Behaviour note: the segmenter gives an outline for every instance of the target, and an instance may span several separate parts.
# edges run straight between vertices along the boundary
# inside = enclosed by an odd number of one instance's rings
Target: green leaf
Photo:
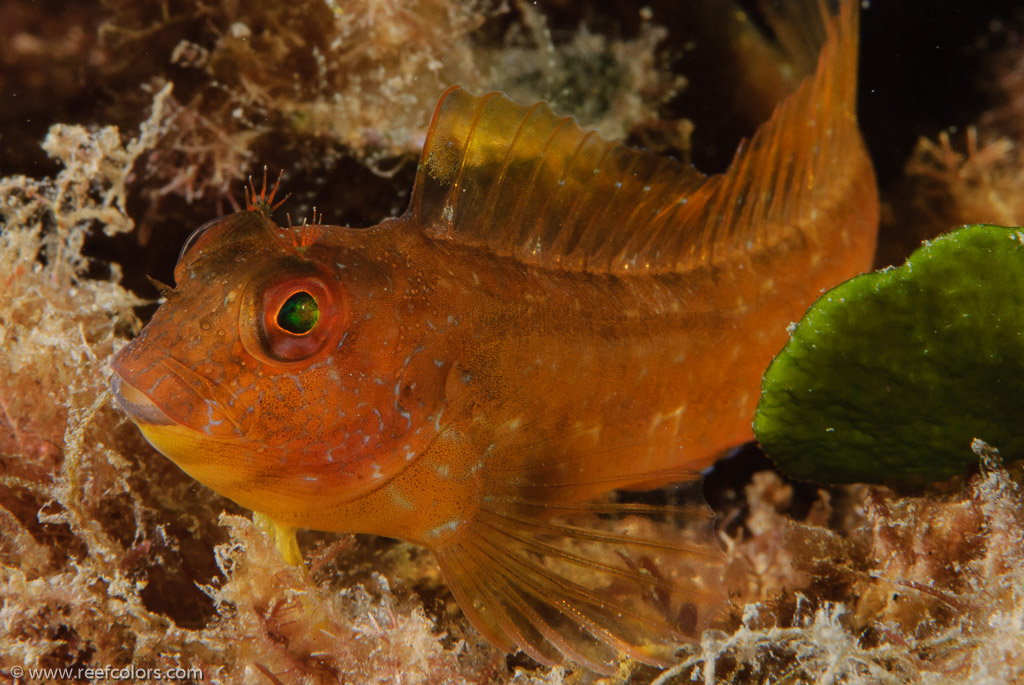
[[[791,339],[766,372],[754,427],[757,439],[783,472],[795,478],[823,482],[869,482],[876,483],[938,481],[964,472],[978,461],[970,446],[975,436],[998,448],[1006,461],[1024,457],[1024,229],[980,225],[963,228],[920,247],[903,266],[856,277],[823,294],[796,326]]]

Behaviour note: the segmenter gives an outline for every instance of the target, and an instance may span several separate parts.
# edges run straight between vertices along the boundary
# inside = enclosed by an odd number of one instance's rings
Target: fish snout
[[[120,409],[136,424],[162,426],[175,425],[174,421],[147,396],[132,385],[128,383],[115,371],[110,380],[110,389]]]
[[[131,364],[119,365],[116,359],[110,384],[111,390],[120,408],[140,427],[178,427],[216,438],[237,438],[245,436],[251,412],[239,414],[230,404],[231,393],[174,359],[161,355],[140,370]]]

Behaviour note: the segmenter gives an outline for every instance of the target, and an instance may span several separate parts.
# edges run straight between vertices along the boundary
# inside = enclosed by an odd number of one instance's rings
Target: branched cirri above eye
[[[286,332],[298,335],[303,335],[311,331],[315,326],[319,318],[319,308],[316,300],[309,292],[299,291],[290,296],[282,305],[278,312],[276,320],[279,327]]]

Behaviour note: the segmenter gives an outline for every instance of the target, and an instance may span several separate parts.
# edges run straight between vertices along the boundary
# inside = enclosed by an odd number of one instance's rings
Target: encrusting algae
[[[162,90],[139,138],[124,144],[116,129],[53,128],[45,148],[64,169],[50,178],[7,177],[0,180],[0,572],[0,673],[8,677],[13,667],[199,667],[206,683],[400,682],[407,683],[519,682],[528,683],[591,682],[587,671],[538,667],[487,647],[461,617],[429,558],[412,546],[301,534],[306,566],[291,567],[235,505],[200,486],[149,449],[106,392],[112,355],[140,328],[132,310],[140,300],[119,286],[120,268],[83,255],[83,246],[105,231],[131,232],[133,209],[124,199],[142,167],[173,158],[165,126],[177,107]],[[673,658],[673,668],[661,675],[630,660],[619,663],[615,681],[666,682],[1007,683],[1024,681],[1024,497],[990,452],[979,446],[988,466],[959,495],[906,497],[880,487],[849,486],[812,491],[812,503],[766,470],[720,505],[727,577],[738,593],[718,624]],[[678,525],[692,510],[676,508],[666,519],[625,518],[607,523],[608,532],[686,543],[691,533]],[[640,556],[643,571],[658,573],[657,558]]]
[[[201,482],[272,521],[285,557],[299,563],[294,529],[373,533],[428,546],[465,614],[489,641],[507,651],[522,650],[545,665],[573,662],[605,674],[615,673],[621,657],[668,667],[675,644],[698,636],[725,609],[719,549],[710,541],[610,532],[606,521],[672,513],[666,509],[607,501],[610,490],[658,487],[696,478],[699,470],[747,439],[763,370],[784,342],[786,327],[826,288],[870,266],[879,209],[872,170],[855,123],[857,6],[847,1],[836,18],[821,16],[826,37],[817,71],[785,101],[722,175],[707,177],[677,162],[609,143],[542,105],[524,108],[497,94],[474,98],[458,87],[447,90],[434,113],[407,214],[367,230],[315,225],[281,228],[269,218],[274,195],[252,196],[247,210],[205,224],[185,243],[175,270],[175,286],[144,331],[115,358],[112,391],[152,444]]]
[[[167,140],[158,163],[146,165],[154,201],[178,194],[191,201],[210,198],[222,204],[255,163],[290,164],[307,186],[302,194],[337,194],[337,181],[344,182],[354,156],[382,176],[393,175],[422,145],[424,119],[439,93],[452,82],[471,88],[498,88],[536,99],[555,99],[607,135],[622,138],[635,123],[654,118],[654,109],[677,91],[682,82],[659,63],[655,50],[667,32],[646,22],[632,39],[613,40],[581,30],[568,39],[554,40],[542,14],[531,3],[488,0],[415,0],[398,3],[385,0],[349,2],[253,0],[245,3],[178,3],[168,6],[110,0],[110,15],[98,33],[108,56],[100,68],[105,82],[175,79],[174,113],[165,132]],[[132,92],[118,94],[120,108],[130,110],[139,98]],[[479,29],[489,23],[508,27],[500,40]]]

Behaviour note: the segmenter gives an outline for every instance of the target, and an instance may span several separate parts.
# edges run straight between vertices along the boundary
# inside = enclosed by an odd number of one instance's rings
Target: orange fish
[[[722,555],[714,544],[657,518],[680,510],[616,500],[610,493],[692,480],[717,457],[749,439],[763,371],[787,339],[787,328],[825,289],[870,267],[878,220],[878,193],[854,114],[857,46],[857,4],[847,0],[835,18],[824,18],[826,38],[816,70],[737,153],[727,173],[706,177],[687,165],[603,140],[540,104],[525,109],[497,93],[477,98],[453,87],[439,101],[423,151],[409,210],[368,230],[328,226],[280,227],[269,218],[270,198],[253,196],[248,210],[209,222],[190,237],[175,268],[176,286],[141,334],[118,354],[112,384],[119,403],[153,445],[196,479],[270,520],[286,557],[298,562],[295,528],[379,534],[422,544],[432,550],[461,608],[486,638],[505,651],[520,648],[545,665],[571,660],[597,672],[612,673],[624,654],[657,666],[671,663],[674,646],[707,626],[725,602],[718,579]]]

